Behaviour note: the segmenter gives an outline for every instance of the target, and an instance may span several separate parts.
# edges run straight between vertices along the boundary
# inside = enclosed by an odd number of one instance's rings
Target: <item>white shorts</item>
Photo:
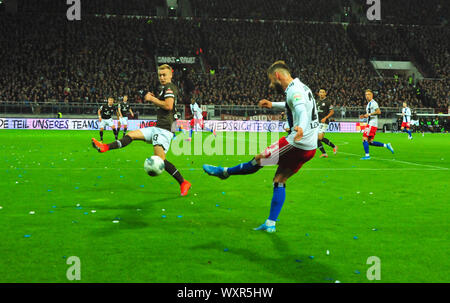
[[[111,118],[109,119],[102,119],[102,120],[99,124],[99,128],[105,129],[107,125],[108,126],[112,128],[114,125],[113,119]]]
[[[147,143],[151,143],[155,146],[156,145],[161,145],[166,153],[168,152],[172,138],[173,138],[173,133],[167,130],[156,127],[148,127],[144,128],[139,129],[142,133]]]
[[[319,133],[325,133],[328,127],[328,124],[322,123],[320,123],[319,128]]]
[[[119,119],[121,125],[128,125],[128,117],[123,117]]]

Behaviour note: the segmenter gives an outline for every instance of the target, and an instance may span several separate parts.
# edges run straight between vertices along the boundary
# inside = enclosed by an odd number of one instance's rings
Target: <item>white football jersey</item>
[[[195,119],[201,119],[203,118],[201,109],[200,108],[197,103],[193,103],[195,104],[190,104],[191,113],[192,113]]]
[[[287,141],[294,146],[304,150],[313,150],[317,148],[318,132],[318,128],[319,124],[316,103],[310,88],[303,83],[296,77],[285,90],[286,96],[286,103],[288,119],[292,131],[286,138]],[[303,138],[299,141],[295,141],[294,138],[297,132],[292,128],[297,125],[294,123],[300,123],[303,127]],[[300,121],[300,113],[294,107],[299,104],[304,104],[306,112],[307,121]]]
[[[367,114],[371,114],[375,112],[379,107],[377,102],[373,99],[367,104],[366,108],[366,112]],[[371,126],[378,127],[378,115],[373,115],[369,117],[368,118],[368,124]]]
[[[402,114],[404,114],[403,117],[403,122],[407,122],[405,123],[411,122],[411,111],[409,107],[407,107],[402,109]]]

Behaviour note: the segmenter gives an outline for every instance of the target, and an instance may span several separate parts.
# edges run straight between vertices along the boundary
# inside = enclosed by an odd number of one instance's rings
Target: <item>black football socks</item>
[[[318,140],[318,144],[317,142],[318,147],[322,153],[322,154],[326,154],[326,152],[322,144],[322,141],[320,140]]]
[[[175,166],[170,162],[164,159],[165,169],[171,176],[175,178],[180,185],[184,182],[184,179],[181,174]]]
[[[108,143],[109,150],[115,149],[122,148],[126,146],[131,143],[133,139],[128,135],[125,135],[122,139],[118,140],[115,141],[109,144]]]
[[[329,146],[333,148],[335,148],[335,145],[330,141],[326,138],[323,138],[322,141],[323,142]]]

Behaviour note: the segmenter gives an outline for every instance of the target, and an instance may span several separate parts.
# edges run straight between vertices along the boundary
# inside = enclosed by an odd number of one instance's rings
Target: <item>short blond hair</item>
[[[164,65],[160,65],[158,68],[158,70],[166,69],[171,71],[172,73],[172,69],[171,66],[170,66],[167,64],[162,64]]]

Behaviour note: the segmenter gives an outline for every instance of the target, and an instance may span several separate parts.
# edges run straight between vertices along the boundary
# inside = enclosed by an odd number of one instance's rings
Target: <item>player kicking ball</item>
[[[95,149],[102,153],[112,150],[126,147],[133,141],[138,140],[153,144],[154,154],[164,160],[165,169],[170,175],[176,179],[180,186],[181,196],[186,196],[191,186],[190,182],[186,181],[176,167],[166,159],[166,154],[169,149],[171,141],[173,137],[172,128],[174,124],[175,106],[178,99],[178,87],[171,82],[172,78],[172,69],[169,65],[165,64],[158,67],[158,75],[161,86],[160,87],[158,96],[165,98],[162,100],[156,98],[154,94],[149,92],[145,96],[144,100],[152,103],[158,106],[157,115],[157,126],[143,128],[129,132],[121,140],[117,140],[109,144],[103,144],[92,138],[92,144]]]
[[[279,165],[273,179],[273,194],[270,211],[268,218],[265,222],[253,230],[262,230],[271,233],[276,231],[275,225],[285,200],[286,192],[286,181],[292,176],[307,162],[314,157],[317,148],[318,128],[319,125],[315,100],[310,89],[297,78],[293,79],[284,61],[277,61],[269,67],[267,73],[271,83],[270,87],[275,89],[280,92],[286,94],[286,102],[271,102],[264,99],[259,101],[259,106],[263,108],[272,108],[285,109],[289,125],[291,131],[286,137],[282,137],[279,141],[266,148],[262,153],[257,155],[247,163],[243,163],[233,167],[226,167],[207,165],[203,165],[204,171],[210,175],[225,179],[233,175],[245,175],[255,173],[264,166],[271,165]]]
[[[363,145],[365,153],[365,156],[360,159],[363,160],[370,160],[369,145],[379,147],[384,147],[394,153],[394,149],[392,147],[391,143],[384,144],[384,143],[373,141],[376,134],[378,123],[378,118],[377,116],[381,114],[378,104],[373,98],[373,93],[369,88],[365,93],[366,100],[369,102],[366,107],[366,114],[360,115],[360,119],[367,118],[368,120],[368,124],[363,133]]]

